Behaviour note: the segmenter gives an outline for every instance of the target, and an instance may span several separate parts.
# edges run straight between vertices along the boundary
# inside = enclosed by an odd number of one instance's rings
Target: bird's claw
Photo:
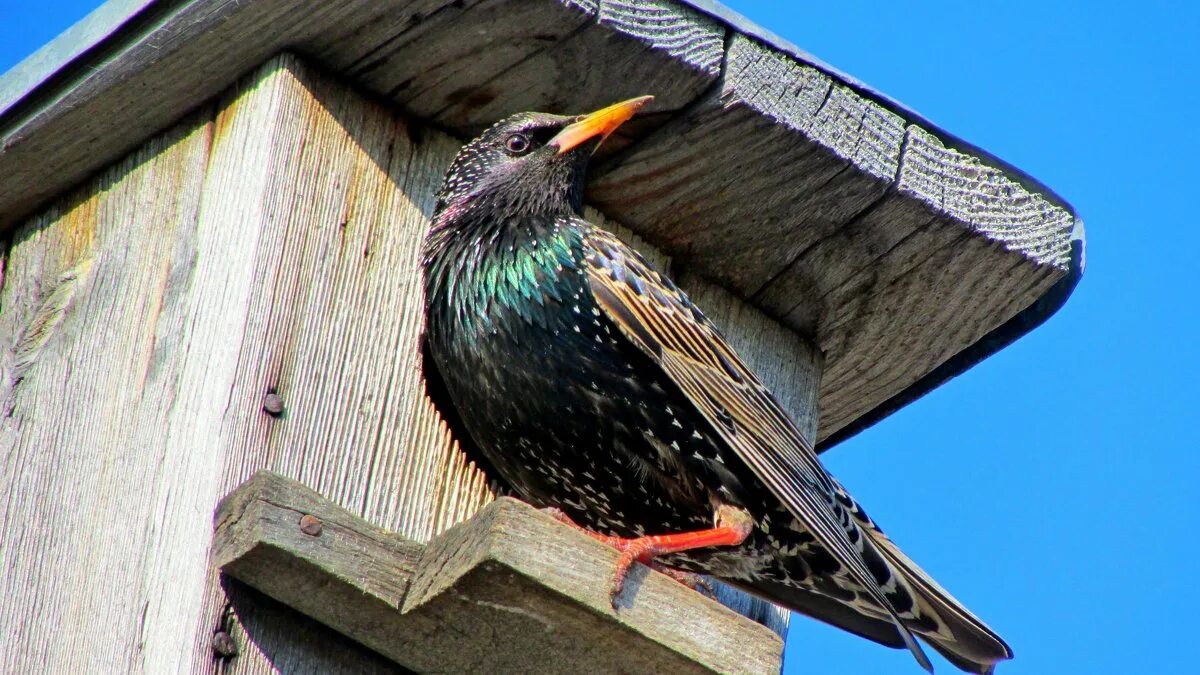
[[[686,586],[711,598],[715,598],[715,591],[710,581],[703,575],[675,569],[654,562],[655,556],[671,552],[671,547],[662,545],[663,538],[654,536],[634,538],[625,538],[600,534],[587,529],[574,522],[562,509],[555,507],[544,507],[542,511],[556,520],[616,549],[620,554],[609,590],[610,602],[615,610],[617,606],[617,601],[623,590],[627,576],[634,563],[640,562]]]
[[[620,552],[610,589],[610,600],[615,610],[617,606],[617,600],[623,590],[625,581],[629,571],[635,562],[640,562],[650,565],[654,553],[652,543],[643,538],[629,539],[612,538],[617,540],[610,544]]]
[[[687,587],[712,599],[716,598],[715,589],[710,579],[702,574],[672,568],[656,563],[652,563],[651,567]]]

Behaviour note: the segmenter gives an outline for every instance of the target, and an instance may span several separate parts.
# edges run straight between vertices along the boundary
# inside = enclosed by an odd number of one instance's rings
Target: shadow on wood
[[[217,509],[212,563],[225,573],[408,668],[424,672],[576,672],[585,664],[588,671],[637,672],[779,672],[783,642],[774,632],[641,565],[633,572],[617,612],[611,608],[607,591],[617,552],[517,500],[502,498],[485,507],[476,516],[422,545],[375,526],[338,507],[297,482],[263,470],[224,499]]]
[[[231,656],[221,656],[214,647],[214,658],[233,663],[240,653],[252,651],[260,654],[273,671],[282,675],[297,675],[303,673],[319,673],[323,675],[397,675],[413,672],[341,634],[248,586],[230,577],[223,577],[220,584],[231,606],[230,625],[214,627],[214,631],[226,627],[235,653]],[[238,663],[239,668],[222,670],[216,672],[245,671],[245,663]],[[234,630],[234,622],[240,630]]]

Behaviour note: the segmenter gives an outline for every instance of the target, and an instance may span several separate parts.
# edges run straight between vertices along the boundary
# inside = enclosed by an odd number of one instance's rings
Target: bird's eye
[[[523,154],[529,150],[531,146],[529,139],[523,134],[518,133],[509,136],[505,142],[506,149],[510,154],[517,155]]]

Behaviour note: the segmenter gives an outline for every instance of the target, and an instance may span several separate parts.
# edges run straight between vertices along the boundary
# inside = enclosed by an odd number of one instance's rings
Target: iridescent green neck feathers
[[[476,335],[482,332],[493,332],[501,315],[515,313],[529,322],[537,323],[548,302],[562,303],[565,297],[579,291],[583,253],[583,222],[560,216],[552,220],[532,218],[480,223],[471,228],[456,227],[433,233],[426,243],[426,301],[431,321],[439,321],[444,329]]]

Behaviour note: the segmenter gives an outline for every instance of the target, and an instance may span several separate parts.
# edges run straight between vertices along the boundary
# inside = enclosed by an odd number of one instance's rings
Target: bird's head
[[[520,113],[498,122],[462,148],[448,170],[439,195],[435,223],[447,217],[452,218],[477,209],[510,216],[553,214],[580,211],[586,166],[591,155],[603,140],[654,97],[644,96],[617,103],[587,115],[565,116],[542,113]]]

